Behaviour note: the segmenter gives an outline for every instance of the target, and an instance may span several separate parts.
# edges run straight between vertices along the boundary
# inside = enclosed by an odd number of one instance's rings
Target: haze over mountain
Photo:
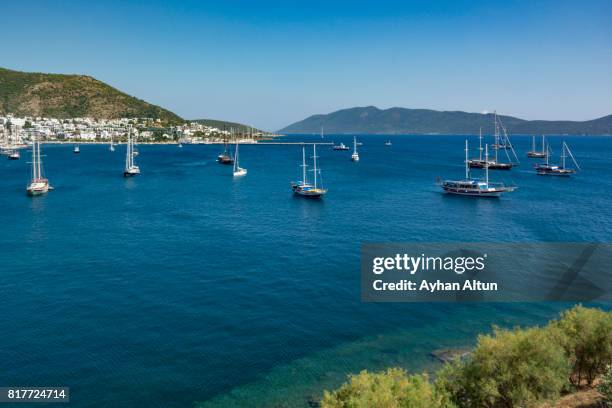
[[[285,133],[319,133],[322,127],[326,133],[391,134],[476,134],[481,127],[484,134],[493,133],[493,113],[471,113],[459,111],[440,111],[425,109],[410,109],[396,107],[382,110],[374,106],[366,106],[339,110],[328,114],[317,114],[283,128],[278,132]],[[516,117],[499,115],[509,132],[517,134],[575,134],[608,135],[612,134],[612,115],[588,121],[570,121],[524,120]]]

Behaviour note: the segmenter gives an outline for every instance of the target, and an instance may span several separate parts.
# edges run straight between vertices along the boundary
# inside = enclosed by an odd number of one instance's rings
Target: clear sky
[[[1,1],[1,38],[0,67],[29,71],[88,74],[133,95],[169,109],[186,118],[211,118],[240,121],[272,131],[316,113],[326,113],[342,108],[371,105],[386,108],[394,106],[480,112],[492,110],[529,119],[591,119],[612,113],[612,1],[511,1],[383,1],[211,1]]]

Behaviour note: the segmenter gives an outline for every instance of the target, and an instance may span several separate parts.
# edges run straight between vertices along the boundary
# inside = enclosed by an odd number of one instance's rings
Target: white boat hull
[[[47,180],[33,180],[28,186],[26,190],[28,195],[33,196],[42,195],[48,193],[50,187]]]
[[[233,176],[236,177],[245,176],[247,173],[247,169],[245,169],[239,168],[239,169],[233,172]]]
[[[124,177],[130,177],[135,176],[140,174],[140,170],[139,167],[135,166],[129,168],[124,170]]]

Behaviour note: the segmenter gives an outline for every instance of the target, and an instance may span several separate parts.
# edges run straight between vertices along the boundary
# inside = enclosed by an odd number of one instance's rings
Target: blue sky
[[[112,1],[23,1],[2,3],[2,38],[0,66],[17,70],[89,74],[128,93],[167,108],[186,118],[212,118],[234,120],[273,130],[316,113],[326,113],[346,107],[373,105],[383,108],[395,106],[481,112],[492,110],[529,119],[590,119],[612,113],[612,2],[608,1],[358,1],[344,2],[294,1]]]

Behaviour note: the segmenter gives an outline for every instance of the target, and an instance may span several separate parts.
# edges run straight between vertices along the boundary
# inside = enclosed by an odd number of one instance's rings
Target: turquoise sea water
[[[215,163],[221,146],[139,146],[142,176],[131,179],[122,178],[124,145],[111,154],[107,146],[81,145],[81,155],[73,155],[71,145],[44,145],[46,172],[55,190],[44,197],[31,198],[24,195],[28,177],[27,153],[17,162],[0,159],[0,328],[0,386],[50,385],[71,387],[71,406],[187,407],[199,402],[208,407],[305,406],[325,388],[338,386],[349,372],[400,365],[412,370],[435,369],[436,365],[427,355],[433,348],[472,345],[476,334],[495,324],[504,326],[540,324],[555,316],[566,304],[364,304],[360,303],[359,254],[361,242],[448,241],[528,242],[533,241],[612,241],[612,137],[550,137],[557,154],[562,140],[568,141],[584,171],[569,179],[535,176],[530,159],[523,158],[531,143],[531,137],[514,137],[523,165],[509,172],[491,172],[492,178],[517,183],[520,189],[497,200],[477,200],[441,195],[435,177],[463,177],[463,136],[394,136],[392,147],[384,147],[385,136],[361,136],[360,163],[349,162],[350,153],[322,147],[318,152],[328,195],[320,202],[293,197],[288,182],[300,178],[300,146],[241,146],[241,165],[249,170],[245,178],[233,180],[230,167]],[[327,136],[324,141],[351,143],[351,136]],[[283,139],[321,141],[320,137],[291,136]]]

